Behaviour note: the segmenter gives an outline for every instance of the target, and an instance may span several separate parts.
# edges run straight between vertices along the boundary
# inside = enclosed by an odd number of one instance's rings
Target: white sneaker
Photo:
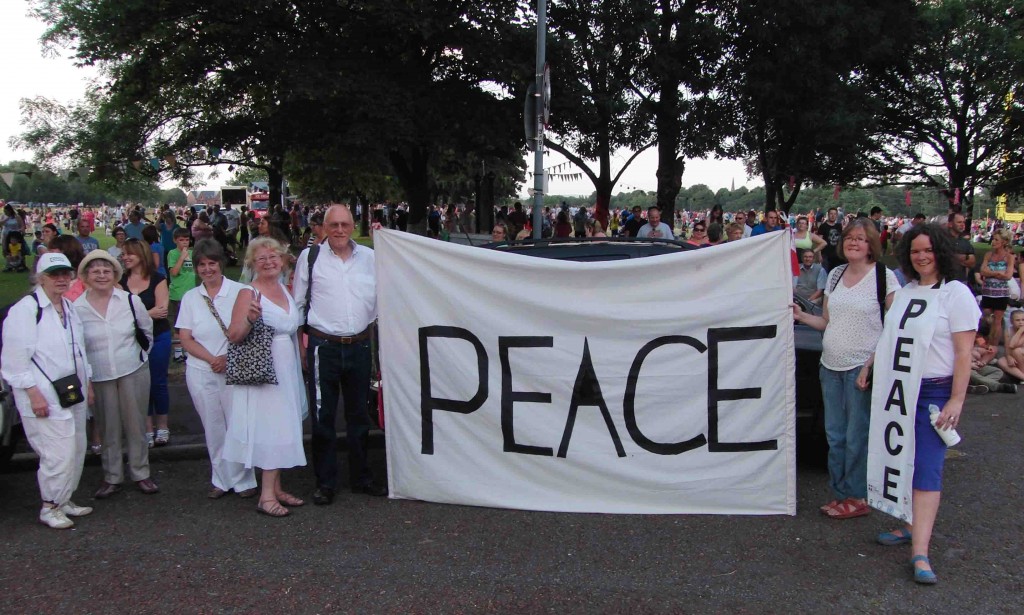
[[[74,523],[70,520],[60,508],[55,508],[43,507],[40,512],[39,518],[40,522],[54,529],[67,529],[73,527]]]
[[[82,507],[78,506],[71,501],[68,501],[60,507],[61,512],[63,512],[65,516],[72,517],[81,517],[89,515],[93,512],[93,508],[89,507]]]

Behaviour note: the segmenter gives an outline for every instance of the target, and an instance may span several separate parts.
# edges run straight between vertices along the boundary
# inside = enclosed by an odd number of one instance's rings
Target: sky
[[[45,24],[29,15],[29,3],[25,0],[0,0],[0,57],[6,60],[6,78],[0,88],[0,162],[32,158],[32,152],[15,150],[9,145],[9,140],[22,132],[19,102],[22,98],[46,97],[64,104],[72,103],[82,97],[90,80],[97,75],[95,69],[75,67],[68,50],[59,50],[58,55],[44,54],[39,40],[45,30]],[[740,186],[754,187],[758,183],[748,179],[741,163],[730,160],[696,159],[687,161],[682,181],[683,187],[703,183],[715,191],[723,187]],[[653,148],[637,156],[623,175],[614,192],[627,192],[637,189],[652,191],[656,188],[657,155]],[[589,195],[594,191],[593,184],[585,177],[577,181],[550,179],[548,193],[560,195]],[[631,153],[623,150],[612,158],[612,174],[617,173]],[[545,156],[545,169],[566,162],[559,154],[551,153]],[[521,196],[533,185],[531,174],[527,174],[528,184],[522,187]],[[528,169],[533,173],[533,154],[528,156]],[[579,172],[569,165],[559,173]],[[227,174],[221,168],[221,178],[211,182],[218,185]]]

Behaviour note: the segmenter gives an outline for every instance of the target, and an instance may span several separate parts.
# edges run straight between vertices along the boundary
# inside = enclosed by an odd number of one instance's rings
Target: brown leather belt
[[[362,342],[369,339],[372,325],[368,327],[361,333],[351,336],[338,336],[329,334],[318,330],[311,326],[307,325],[306,330],[307,334],[311,336],[331,342],[343,344],[350,344]]]

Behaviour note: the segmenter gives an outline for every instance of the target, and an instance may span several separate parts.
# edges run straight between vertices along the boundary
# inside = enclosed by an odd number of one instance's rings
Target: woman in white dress
[[[296,332],[302,321],[302,316],[280,278],[287,254],[284,246],[274,239],[262,237],[251,241],[246,252],[245,263],[256,275],[250,286],[240,290],[234,305],[227,337],[231,343],[241,343],[250,332],[252,324],[260,318],[275,330],[271,352],[278,385],[234,385],[232,395],[232,410],[223,452],[223,459],[244,464],[246,468],[258,467],[262,469],[262,484],[257,511],[275,517],[287,516],[290,511],[284,506],[301,506],[305,502],[281,489],[280,469],[306,465],[302,437],[302,422],[307,410]]]

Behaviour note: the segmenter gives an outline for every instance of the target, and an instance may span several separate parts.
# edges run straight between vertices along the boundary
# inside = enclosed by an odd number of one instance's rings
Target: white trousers
[[[73,493],[78,487],[83,468],[87,442],[86,433],[86,403],[81,403],[69,409],[73,415],[71,419],[56,420],[49,418],[21,417],[23,428],[30,445],[40,458],[37,478],[42,500],[59,506],[69,501]]]
[[[231,409],[231,390],[226,384],[226,375],[186,366],[186,382],[195,408],[203,423],[207,447],[211,462],[212,470],[211,482],[213,486],[226,491],[233,490],[237,492],[257,487],[254,469],[245,469],[245,464],[223,460],[223,450]]]

